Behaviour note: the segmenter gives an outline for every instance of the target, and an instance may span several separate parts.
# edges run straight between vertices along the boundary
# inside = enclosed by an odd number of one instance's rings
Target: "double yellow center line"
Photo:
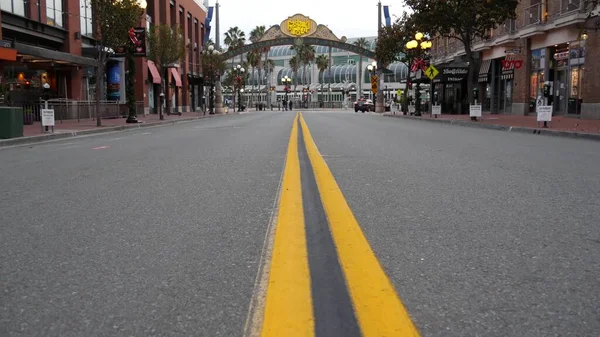
[[[319,285],[312,285],[308,258],[298,146],[298,120],[300,124],[305,146],[309,158],[328,223],[359,327],[363,337],[396,336],[418,337],[419,334],[368,242],[326,163],[320,153],[301,114],[297,114],[292,127],[280,195],[279,208],[272,254],[269,270],[269,277],[261,333],[262,337],[274,337],[315,336],[315,321],[311,288]]]

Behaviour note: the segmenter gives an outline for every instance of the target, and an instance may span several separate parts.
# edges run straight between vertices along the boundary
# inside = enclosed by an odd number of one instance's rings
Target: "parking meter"
[[[48,103],[49,98],[50,100],[50,86],[48,83],[44,83],[42,86],[42,99],[44,102],[44,109],[48,109],[49,108]],[[49,131],[49,127],[45,125],[44,130],[45,131]]]

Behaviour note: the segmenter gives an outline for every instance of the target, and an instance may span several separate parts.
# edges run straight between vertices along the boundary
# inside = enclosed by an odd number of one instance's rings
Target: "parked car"
[[[361,100],[356,101],[354,107],[355,112],[361,111],[362,112],[370,111],[374,111],[374,105],[372,101],[370,100],[361,99]]]

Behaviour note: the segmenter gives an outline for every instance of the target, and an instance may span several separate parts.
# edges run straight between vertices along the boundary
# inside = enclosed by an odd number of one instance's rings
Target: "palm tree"
[[[262,63],[263,54],[264,52],[264,59],[266,60],[268,56],[268,48],[261,50],[255,50],[258,57],[258,72],[259,82],[258,80],[259,89],[262,84],[262,80],[263,76],[261,76],[261,71],[263,67],[263,61]],[[253,43],[257,43],[266,31],[266,27],[263,25],[261,26],[256,26],[250,33],[249,40]]]
[[[321,76],[328,67],[329,63],[329,60],[327,56],[323,54],[321,54],[316,57],[316,61],[315,62],[319,70],[320,78]],[[324,81],[321,81],[321,97],[320,101],[323,101],[323,89]]]
[[[224,42],[228,47],[229,50],[236,49],[244,46],[246,42],[245,33],[236,26],[230,28],[225,34]],[[243,57],[244,56],[240,55],[240,63],[244,62],[243,61]],[[232,58],[232,67],[234,62]]]
[[[292,70],[294,75],[293,76],[292,81],[294,85],[294,95],[296,90],[297,84],[297,72],[299,68],[300,64],[300,60],[298,57],[298,55],[296,55],[289,59],[289,65]]]
[[[301,64],[303,68],[302,79],[303,79],[302,84],[308,84],[303,82],[307,81],[306,80],[306,66],[310,64],[314,60],[315,56],[315,52],[314,48],[310,45],[303,45],[297,46],[292,46],[292,49],[295,50]]]
[[[362,98],[363,96],[362,89],[362,85],[364,80],[362,75],[363,73],[363,56],[359,55],[360,59],[359,60],[358,89],[358,94],[359,92],[358,98]],[[369,44],[367,40],[363,37],[356,40],[353,44],[358,47],[362,48],[366,48]]]
[[[266,59],[265,62],[264,69],[265,67],[265,72],[268,73],[268,77],[267,84],[270,88],[267,88],[267,102],[270,106],[271,102],[271,98],[270,89],[272,77],[272,75],[275,69],[275,62],[271,59]]]
[[[254,76],[254,70],[258,67],[260,63],[259,58],[260,53],[257,53],[253,51],[251,51],[246,54],[247,62],[251,69],[250,75],[250,79],[252,90],[250,97],[250,102],[249,106],[252,106],[252,104],[254,100],[254,84],[255,84],[253,80]]]

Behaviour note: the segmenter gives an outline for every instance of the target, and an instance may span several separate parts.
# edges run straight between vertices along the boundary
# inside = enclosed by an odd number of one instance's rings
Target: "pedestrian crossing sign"
[[[432,65],[430,65],[425,71],[426,76],[431,80],[433,80],[439,73],[439,71]]]

